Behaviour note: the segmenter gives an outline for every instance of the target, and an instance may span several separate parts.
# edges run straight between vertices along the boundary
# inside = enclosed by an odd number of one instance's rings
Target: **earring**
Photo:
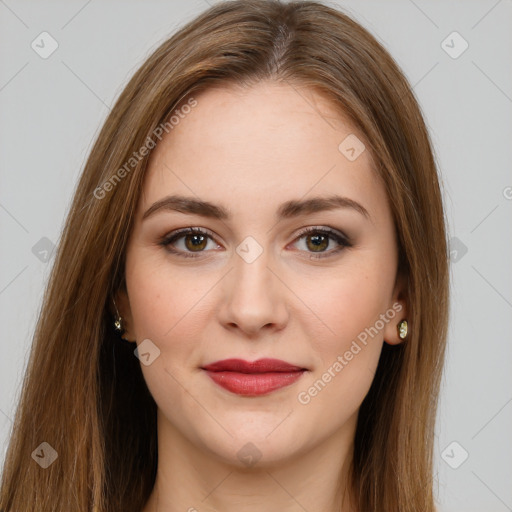
[[[408,324],[406,320],[401,320],[403,321],[400,321],[397,327],[399,333],[399,337],[404,340],[407,336],[408,332]]]
[[[119,333],[120,337],[124,342],[129,343],[130,343],[130,340],[125,337],[124,334],[123,321],[121,316],[120,316],[114,299],[112,299],[116,312],[116,317],[114,320],[114,327],[115,331]]]
[[[116,331],[121,332],[122,332],[123,329],[122,324],[122,318],[119,314],[116,304],[114,299],[112,299],[116,312],[116,316],[117,316],[114,321],[114,327]]]

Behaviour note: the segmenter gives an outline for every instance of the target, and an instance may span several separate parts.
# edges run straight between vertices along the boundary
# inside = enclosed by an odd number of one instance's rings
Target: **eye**
[[[187,257],[192,258],[200,256],[206,247],[209,240],[214,241],[213,235],[208,231],[198,228],[185,228],[174,232],[160,240],[160,245],[166,247],[168,251],[182,257]],[[176,242],[181,240],[183,238],[184,249],[177,250],[173,247]],[[198,253],[197,255],[193,253]]]
[[[307,251],[311,250],[313,252],[309,256],[310,259],[318,259],[328,257],[339,252],[345,248],[352,246],[347,237],[341,233],[329,228],[308,227],[301,231],[297,239],[299,240],[305,239],[305,250]],[[336,242],[339,246],[331,250],[326,251],[332,241]]]
[[[346,236],[339,232],[329,228],[308,227],[302,230],[296,240],[300,241],[305,238],[305,248],[306,252],[310,252],[309,259],[318,259],[331,256],[352,245]],[[199,257],[207,248],[209,241],[216,243],[213,235],[207,230],[199,228],[184,228],[173,232],[163,238],[159,244],[165,247],[168,251],[181,257],[192,258]],[[329,251],[325,250],[330,246],[333,241],[339,246]],[[183,247],[176,249],[177,242],[183,242]]]

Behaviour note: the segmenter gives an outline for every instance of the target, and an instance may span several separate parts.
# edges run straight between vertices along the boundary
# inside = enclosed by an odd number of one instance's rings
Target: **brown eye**
[[[353,246],[348,239],[349,238],[342,234],[329,228],[322,228],[311,227],[304,229],[296,240],[299,241],[303,239],[305,240],[305,252],[309,254],[309,259],[318,259],[331,256],[343,250],[344,248]],[[331,250],[325,250],[332,245],[332,242],[338,246]]]
[[[347,237],[343,234],[329,228],[307,228],[298,236],[297,241],[305,240],[305,248],[300,252],[306,252],[310,259],[318,259],[331,256],[352,245]],[[196,228],[185,228],[172,233],[164,238],[159,244],[163,246],[170,252],[182,257],[199,257],[203,253],[207,253],[208,242],[211,241],[215,244],[215,240],[212,234],[202,229]],[[326,250],[334,243],[338,245],[330,250]],[[182,240],[183,240],[183,247],[177,247]]]
[[[329,245],[329,237],[325,235],[321,234],[315,234],[313,235],[307,235],[306,238],[307,242],[306,243],[308,247],[314,252],[320,252],[326,249]]]
[[[192,251],[201,250],[205,248],[207,244],[207,237],[199,234],[189,234],[184,236],[185,244],[186,248]]]
[[[204,253],[209,241],[214,242],[213,236],[209,233],[199,228],[186,228],[172,233],[164,238],[159,244],[163,246],[170,252],[179,256],[188,257],[197,257]],[[182,247],[176,247],[182,240],[183,242]]]

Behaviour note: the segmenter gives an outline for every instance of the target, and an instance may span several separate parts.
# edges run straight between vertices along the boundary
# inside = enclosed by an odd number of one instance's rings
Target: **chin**
[[[267,423],[252,422],[249,427],[244,421],[236,428],[232,427],[233,438],[223,430],[220,436],[211,437],[211,430],[210,437],[201,441],[211,453],[226,464],[240,468],[253,468],[257,469],[270,468],[282,463],[298,454],[304,446],[300,442],[296,435],[281,425],[283,417],[274,420],[272,428],[269,428]]]

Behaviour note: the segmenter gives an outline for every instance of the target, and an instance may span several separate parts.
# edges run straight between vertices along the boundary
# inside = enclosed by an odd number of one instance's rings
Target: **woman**
[[[243,1],[219,3],[182,28],[151,55],[125,88],[99,134],[80,179],[58,251],[37,328],[4,469],[0,503],[2,511],[60,511],[295,510],[351,512],[434,511],[432,463],[433,433],[448,321],[448,269],[445,224],[439,181],[428,134],[413,92],[392,58],[366,30],[342,13],[318,2]]]

